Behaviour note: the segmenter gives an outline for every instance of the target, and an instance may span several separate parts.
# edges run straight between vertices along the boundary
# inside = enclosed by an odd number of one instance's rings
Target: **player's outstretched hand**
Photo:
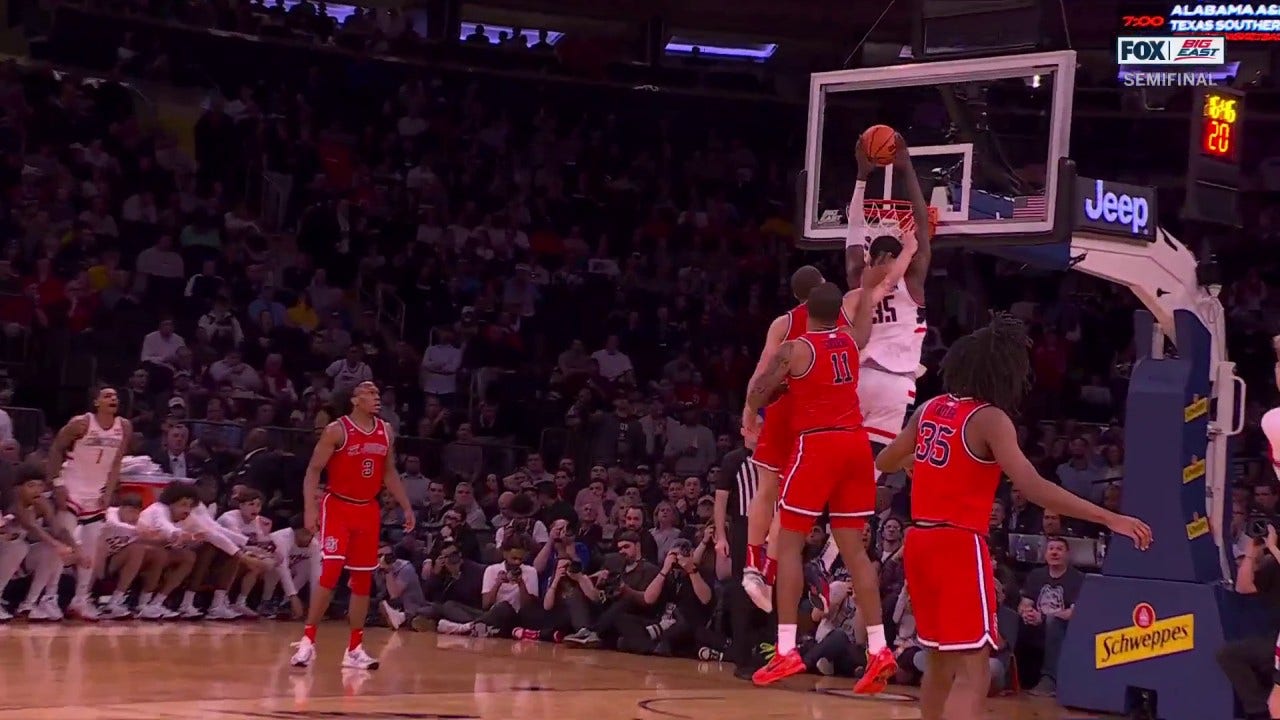
[[[1146,551],[1153,540],[1151,528],[1145,523],[1137,518],[1115,514],[1111,517],[1107,523],[1108,528],[1115,534],[1123,535],[1133,540],[1136,547],[1141,550]]]
[[[745,440],[754,442],[758,439],[760,431],[760,419],[758,413],[752,412],[748,408],[744,408],[741,420],[741,433]]]
[[[911,163],[908,144],[900,133],[895,132],[894,136],[895,140],[895,146],[893,164],[898,170]]]

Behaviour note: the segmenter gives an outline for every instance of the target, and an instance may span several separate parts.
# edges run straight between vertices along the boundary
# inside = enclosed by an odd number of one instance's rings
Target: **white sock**
[[[159,607],[164,605],[168,599],[167,595],[156,593],[153,597],[149,602],[153,605]]]
[[[883,625],[869,625],[867,628],[867,636],[868,652],[873,655],[878,653],[886,648],[886,641],[884,627]]]
[[[242,592],[238,597],[235,602],[236,605],[246,605],[248,597],[248,592]]]
[[[196,596],[196,591],[185,591],[183,597],[183,605],[187,607],[194,607],[194,604]]]
[[[225,605],[228,601],[228,593],[224,590],[215,590],[213,594],[212,603],[214,605]]]
[[[118,590],[113,592],[110,598],[110,604],[114,605],[118,605],[123,604],[125,595],[123,591]]]
[[[778,629],[778,640],[775,653],[779,656],[785,655],[795,650],[796,646],[797,625],[793,624],[779,624]]]
[[[142,592],[139,597],[139,604],[144,606],[150,604],[155,593],[147,592]]]

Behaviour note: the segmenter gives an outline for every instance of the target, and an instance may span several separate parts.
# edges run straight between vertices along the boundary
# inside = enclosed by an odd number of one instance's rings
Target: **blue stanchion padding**
[[[1218,556],[1206,512],[1206,481],[1207,428],[1212,410],[1210,394],[1210,332],[1191,312],[1175,311],[1178,351],[1160,359],[1151,357],[1152,315],[1141,310],[1135,314],[1135,334],[1138,357],[1131,375],[1125,422],[1126,468],[1122,501],[1123,512],[1139,517],[1152,527],[1155,541],[1146,552],[1138,551],[1127,538],[1112,538],[1101,575],[1089,575],[1068,626],[1059,663],[1058,698],[1065,706],[1112,713],[1128,713],[1136,691],[1154,692],[1159,720],[1231,720],[1234,697],[1214,658],[1226,638],[1239,637],[1244,630],[1234,618],[1226,622],[1224,608],[1237,616],[1249,601],[1222,587]]]
[[[1117,540],[1108,549],[1104,570],[1107,575],[1193,582],[1215,582],[1221,577],[1216,548],[1209,530],[1205,499],[1207,436],[1209,413],[1209,333],[1195,316],[1181,311],[1175,314],[1179,342],[1178,357],[1155,360],[1149,357],[1150,314],[1140,310],[1134,327],[1141,356],[1133,367],[1127,401],[1125,429],[1126,469],[1122,499],[1124,513],[1141,518],[1152,527],[1156,542],[1145,552],[1138,551],[1128,542]]]
[[[1230,686],[1216,664],[1215,655],[1224,642],[1223,607],[1229,607],[1228,590],[1209,584],[1089,575],[1082,590],[1059,657],[1058,700],[1065,706],[1123,715],[1129,713],[1135,690],[1154,691],[1159,720],[1232,720],[1235,700]]]

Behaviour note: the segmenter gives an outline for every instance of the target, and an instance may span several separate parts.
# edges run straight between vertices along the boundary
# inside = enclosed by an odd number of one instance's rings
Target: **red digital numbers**
[[[1163,27],[1166,22],[1165,17],[1158,15],[1126,15],[1122,17],[1122,23],[1125,28],[1157,29]]]
[[[1227,160],[1234,160],[1236,147],[1234,127],[1234,123],[1208,118],[1204,119],[1201,143],[1202,153],[1207,156]]]

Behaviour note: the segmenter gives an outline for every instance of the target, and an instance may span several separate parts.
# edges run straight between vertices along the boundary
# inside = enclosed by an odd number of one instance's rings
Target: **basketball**
[[[892,163],[897,147],[895,130],[886,125],[874,125],[863,132],[859,141],[867,158],[877,165],[886,166]]]

